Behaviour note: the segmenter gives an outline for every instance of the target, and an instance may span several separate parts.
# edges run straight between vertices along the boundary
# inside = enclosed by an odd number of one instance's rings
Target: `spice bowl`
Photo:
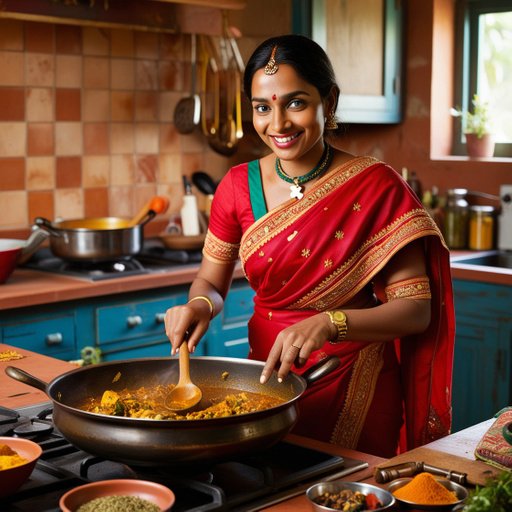
[[[120,499],[127,497],[137,497],[154,506],[156,505],[160,511],[165,512],[169,511],[172,507],[175,501],[175,496],[173,492],[163,485],[149,481],[133,479],[115,479],[89,483],[72,489],[60,497],[59,505],[62,512],[77,512],[79,508],[98,498],[117,497]],[[122,509],[129,512],[129,508],[126,507]],[[147,510],[138,507],[136,510]]]
[[[450,504],[445,504],[441,505],[437,504],[426,504],[418,503],[414,501],[410,501],[394,496],[397,502],[404,508],[412,508],[420,510],[445,511],[451,511],[456,507],[464,502],[468,496],[468,492],[466,488],[461,485],[444,478],[439,477],[434,479],[440,484],[448,490],[455,493],[457,501]],[[396,479],[388,485],[388,491],[394,494],[399,488],[403,487],[413,480],[412,476]]]
[[[393,506],[396,502],[394,496],[386,490],[376,486],[364,483],[343,481],[334,481],[332,482],[320,482],[308,488],[306,492],[306,496],[312,504],[313,508],[316,512],[335,512],[343,509],[340,508],[333,508],[319,504],[318,501],[323,494],[328,493],[332,495],[338,494],[345,490],[362,493],[367,496],[373,493],[381,504],[381,507],[371,509],[374,511],[383,511]]]
[[[5,445],[15,452],[27,462],[13,467],[0,470],[0,498],[12,494],[20,488],[29,478],[32,473],[37,462],[42,453],[41,447],[36,443],[27,439],[10,437],[0,437],[0,445]]]

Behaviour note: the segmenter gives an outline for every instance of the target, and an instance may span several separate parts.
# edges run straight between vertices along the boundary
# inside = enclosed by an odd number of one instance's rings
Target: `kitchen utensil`
[[[468,494],[467,489],[459,484],[443,478],[436,478],[436,480],[448,490],[455,493],[457,501],[448,505],[427,505],[405,500],[395,497],[395,498],[400,505],[409,508],[424,510],[433,510],[431,511],[444,510],[449,511],[454,507],[461,503],[467,498]],[[406,477],[397,479],[391,482],[387,488],[389,492],[393,493],[410,482],[414,478],[410,477]]]
[[[19,455],[28,461],[21,465],[6,469],[0,471],[0,498],[14,493],[30,476],[38,460],[42,453],[42,448],[36,443],[30,440],[22,438],[6,437],[0,437],[0,445],[7,445]]]
[[[205,240],[206,234],[204,233],[194,236],[189,236],[178,234],[171,234],[161,234],[159,237],[162,242],[167,249],[182,250],[197,250],[202,248]]]
[[[177,104],[174,111],[174,123],[179,133],[184,134],[190,134],[200,122],[201,116],[201,103],[199,95],[196,92],[196,79],[197,75],[196,64],[197,57],[196,44],[196,34],[191,34],[191,95],[181,99]]]
[[[50,249],[54,255],[65,260],[81,262],[89,262],[112,261],[133,256],[141,251],[143,243],[143,226],[155,216],[155,212],[150,210],[143,221],[135,226],[130,225],[131,219],[112,217],[106,217],[68,220],[52,222],[42,217],[37,217],[34,222],[40,229],[48,232],[50,236]]]
[[[5,283],[15,269],[16,265],[21,264],[28,260],[42,242],[48,238],[49,234],[43,231],[36,230],[31,233],[28,240],[8,239],[0,239],[0,284]]]
[[[212,136],[215,136],[219,128],[220,104],[220,86],[219,69],[211,40],[206,36],[201,36],[200,42],[201,54],[201,91],[200,95],[201,99],[201,123],[203,135],[208,139]]]
[[[397,465],[377,469],[374,476],[377,483],[385,483],[398,478],[413,476],[418,473],[427,472],[436,475],[442,476],[461,485],[467,485],[467,473],[443,469],[423,462],[405,462]]]
[[[182,346],[179,351],[179,379],[177,384],[166,397],[165,404],[168,409],[175,411],[185,411],[195,406],[201,401],[202,395],[201,389],[192,382],[190,375],[190,355],[187,346]]]
[[[207,195],[214,195],[218,184],[214,181],[212,177],[203,171],[195,171],[191,176],[193,184],[197,187],[200,192]]]
[[[161,484],[149,481],[134,479],[114,479],[110,480],[98,481],[79,486],[72,489],[67,492],[60,498],[59,505],[62,512],[74,512],[87,503],[95,499],[108,496],[135,496],[155,504],[163,512],[169,511],[172,507],[175,501],[175,496],[173,492],[165,486]]]
[[[374,494],[383,506],[372,510],[379,511],[385,510],[393,506],[396,501],[393,495],[384,489],[370,484],[355,482],[348,482],[340,481],[338,482],[320,482],[308,488],[306,492],[306,496],[310,501],[315,511],[320,512],[334,512],[341,509],[336,509],[320,505],[315,501],[325,493],[338,494],[345,489],[353,492],[360,492],[365,495]]]
[[[155,212],[155,214],[161,214],[166,212],[169,206],[169,199],[163,196],[155,196],[148,201],[137,213],[129,222],[129,226],[135,226],[141,223],[147,216],[149,211],[151,210]]]
[[[154,420],[103,415],[83,411],[77,407],[92,396],[101,396],[105,390],[131,389],[176,383],[178,379],[178,362],[167,358],[150,358],[108,362],[78,368],[57,377],[48,384],[18,368],[8,366],[5,370],[10,377],[45,392],[53,402],[53,420],[56,427],[68,441],[87,452],[105,458],[139,466],[165,466],[202,465],[270,447],[285,436],[297,421],[297,401],[309,385],[336,368],[340,361],[335,357],[326,359],[302,375],[291,374],[280,384],[275,374],[265,385],[260,384],[259,377],[264,366],[264,362],[231,358],[195,357],[190,360],[190,370],[194,382],[205,391],[215,386],[217,399],[222,390],[226,393],[235,390],[267,394],[282,399],[283,403],[278,406],[247,414],[218,418],[194,420]],[[203,390],[203,401],[207,406],[213,397]]]

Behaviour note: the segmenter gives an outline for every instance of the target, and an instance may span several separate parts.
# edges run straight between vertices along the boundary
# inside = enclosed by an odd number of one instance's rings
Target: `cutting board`
[[[39,354],[30,351],[4,344],[0,344],[0,352],[8,351],[12,350],[22,355],[21,359],[0,362],[0,404],[4,407],[14,409],[43,402],[47,402],[51,400],[44,392],[20,382],[8,376],[5,372],[6,366],[13,366],[24,370],[30,374],[48,383],[56,377],[62,374],[77,368],[77,366],[68,362]]]
[[[424,462],[433,466],[448,470],[453,470],[467,474],[467,480],[469,485],[485,485],[487,478],[492,477],[500,473],[500,470],[489,465],[481,461],[467,458],[422,447],[419,447],[410,451],[397,456],[379,465],[378,468],[384,468],[407,462]]]

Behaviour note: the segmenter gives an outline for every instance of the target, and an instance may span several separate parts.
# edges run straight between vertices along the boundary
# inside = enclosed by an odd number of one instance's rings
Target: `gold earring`
[[[338,127],[338,123],[336,122],[334,110],[329,115],[326,120],[325,127],[326,130],[336,130]]]

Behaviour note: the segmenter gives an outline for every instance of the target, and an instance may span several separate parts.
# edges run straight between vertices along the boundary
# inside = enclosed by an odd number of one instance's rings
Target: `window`
[[[496,144],[495,156],[512,157],[512,0],[458,0],[457,35],[459,53],[457,57],[458,67],[455,96],[456,104],[466,110],[472,110],[471,100],[475,93],[489,104],[493,133]],[[460,123],[456,123],[454,151],[457,154],[465,154],[463,138]]]

